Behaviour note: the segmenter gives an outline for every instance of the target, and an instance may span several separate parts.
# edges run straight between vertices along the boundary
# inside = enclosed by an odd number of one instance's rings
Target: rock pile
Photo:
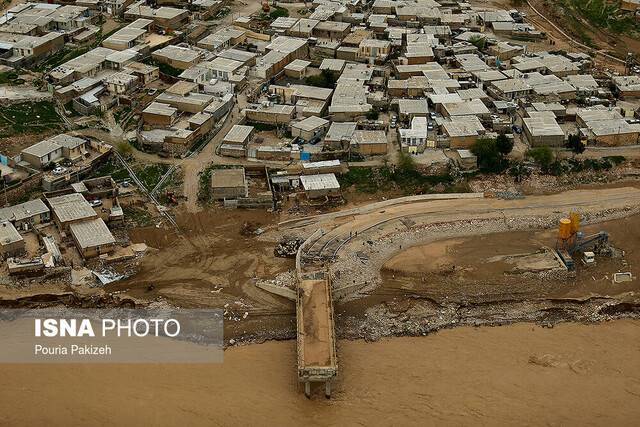
[[[293,258],[295,257],[299,247],[305,241],[301,238],[288,236],[284,236],[278,243],[274,249],[274,254],[276,257]]]

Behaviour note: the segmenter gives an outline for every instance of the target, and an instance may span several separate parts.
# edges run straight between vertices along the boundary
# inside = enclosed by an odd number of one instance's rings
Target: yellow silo
[[[568,218],[562,218],[559,223],[559,239],[565,241],[563,240],[567,240],[571,237],[572,233],[571,234],[572,226],[572,221]]]
[[[569,217],[571,221],[571,233],[572,235],[576,234],[579,229],[581,220],[580,215],[579,213],[575,212],[571,212]]]

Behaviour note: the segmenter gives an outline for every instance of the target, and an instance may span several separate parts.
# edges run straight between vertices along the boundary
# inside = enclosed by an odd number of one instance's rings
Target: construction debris
[[[291,258],[295,257],[298,249],[304,241],[303,239],[296,237],[290,237],[286,236],[279,241],[274,250],[274,254],[278,257]]]

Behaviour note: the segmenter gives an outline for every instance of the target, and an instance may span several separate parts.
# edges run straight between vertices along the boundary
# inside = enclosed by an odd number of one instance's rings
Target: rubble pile
[[[296,256],[298,249],[304,241],[302,238],[288,236],[284,236],[278,243],[274,249],[274,255],[277,257],[289,258],[293,258]]]

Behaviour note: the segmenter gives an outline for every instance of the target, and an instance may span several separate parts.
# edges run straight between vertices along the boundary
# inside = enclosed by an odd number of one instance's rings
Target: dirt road
[[[295,375],[295,341],[274,342],[228,349],[222,365],[120,365],[0,365],[0,424],[6,426],[95,425],[211,426],[270,425],[296,426],[355,425],[421,425],[574,425],[587,426],[607,424],[619,426],[636,425],[640,415],[640,321],[623,320],[594,325],[564,324],[551,329],[525,324],[495,328],[459,328],[424,337],[386,339],[376,343],[349,341],[340,343],[341,371],[331,400],[325,400],[318,391],[310,401],[301,393]]]

